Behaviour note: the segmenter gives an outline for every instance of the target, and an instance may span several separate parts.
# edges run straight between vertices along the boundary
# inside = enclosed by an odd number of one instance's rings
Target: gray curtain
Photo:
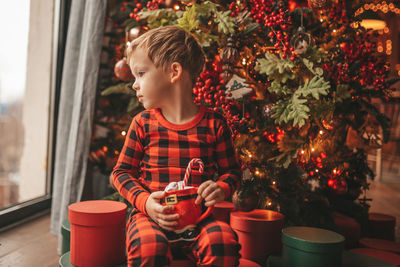
[[[85,179],[91,134],[97,84],[107,2],[106,0],[73,0],[71,6],[66,43],[63,71],[62,75],[56,143],[55,162],[52,205],[51,210],[51,232],[58,236],[58,254],[61,255],[61,244],[62,240],[60,231],[61,223],[67,216],[68,205],[81,200]]]

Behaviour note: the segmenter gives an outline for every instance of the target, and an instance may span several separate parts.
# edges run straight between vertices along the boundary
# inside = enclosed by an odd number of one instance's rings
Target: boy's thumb
[[[153,198],[160,199],[164,197],[165,193],[165,191],[157,191],[153,193]]]

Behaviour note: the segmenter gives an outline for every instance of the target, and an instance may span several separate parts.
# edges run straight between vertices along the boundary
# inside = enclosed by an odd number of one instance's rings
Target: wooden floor
[[[47,214],[34,220],[15,227],[4,232],[0,233],[0,267],[57,267],[59,258],[57,251],[57,237],[50,233],[50,214]],[[400,221],[400,183],[384,183],[377,181],[373,181],[367,196],[374,199],[371,204],[371,211],[390,214],[396,217],[398,226]],[[397,227],[397,241],[400,241],[399,227]]]
[[[57,237],[50,232],[50,214],[47,214],[40,217],[8,230],[4,232],[0,233],[0,267],[58,267],[59,257],[57,253]]]

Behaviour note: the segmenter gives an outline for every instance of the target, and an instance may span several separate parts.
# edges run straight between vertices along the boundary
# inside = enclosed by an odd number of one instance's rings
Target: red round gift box
[[[360,246],[369,248],[382,250],[395,253],[400,254],[400,243],[395,243],[397,242],[382,239],[368,238],[362,238],[364,239],[360,239],[359,244],[360,242]]]
[[[356,248],[349,251],[354,252],[366,255],[380,259],[392,264],[396,266],[399,266],[400,264],[400,255],[393,253],[381,250],[374,249],[370,248]]]
[[[361,227],[359,223],[353,218],[349,217],[337,212],[333,212],[333,216],[335,225],[338,229],[338,233],[342,234],[345,238],[345,245],[347,249],[353,248],[357,246],[359,240],[361,235]]]
[[[216,219],[222,221],[226,222],[226,223],[230,224],[230,213],[236,209],[236,208],[232,202],[224,201],[223,202],[217,203],[214,206],[213,214]]]
[[[271,254],[276,253],[280,253],[282,246],[281,236],[284,223],[284,215],[275,211],[261,209],[257,209],[248,212],[236,211],[231,212],[230,223],[233,230],[238,234],[239,242],[241,245],[241,251],[240,251],[242,258],[257,262],[262,265],[266,262],[267,257]]]
[[[260,267],[260,265],[256,263],[246,259],[241,258],[239,261],[239,267]]]
[[[369,214],[369,237],[374,238],[390,240],[390,241],[394,241],[395,237],[395,231],[396,219],[395,217],[390,215],[372,212],[370,213]]]
[[[68,207],[68,216],[71,226],[70,249],[70,260],[73,265],[81,267],[110,266],[118,265],[126,261],[125,246],[125,233],[126,213],[127,205],[121,202],[106,200],[91,200],[70,204]]]

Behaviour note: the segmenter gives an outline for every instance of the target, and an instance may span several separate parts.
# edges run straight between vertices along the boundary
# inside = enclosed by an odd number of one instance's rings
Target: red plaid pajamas
[[[204,172],[200,173],[196,168],[192,169],[188,184],[198,186],[206,180],[213,179],[225,191],[225,199],[229,199],[238,186],[242,177],[239,162],[233,147],[231,131],[222,115],[209,109],[201,104],[199,111],[191,121],[179,125],[171,123],[163,116],[160,109],[145,110],[136,115],[132,120],[122,149],[117,162],[112,172],[114,185],[120,194],[133,205],[133,213],[138,213],[142,215],[135,214],[133,221],[129,221],[127,225],[127,240],[128,260],[132,261],[135,256],[140,255],[142,250],[135,250],[138,244],[141,248],[147,244],[158,249],[158,241],[163,240],[160,235],[155,235],[162,229],[146,214],[145,203],[151,192],[162,191],[170,182],[183,180],[188,163],[193,158],[200,158],[204,164]],[[215,248],[223,246],[222,244],[233,245],[228,242],[233,240],[233,232],[228,225],[221,227],[219,222],[214,221],[209,225],[218,225],[222,230],[217,233],[206,231],[199,237],[198,244],[216,241],[218,234],[221,243],[214,244]],[[204,249],[204,254],[195,254],[203,260],[212,257],[212,251]],[[141,233],[150,231],[150,235],[140,235],[140,241],[135,241],[134,230]],[[229,265],[217,264],[214,266],[227,266]],[[137,222],[138,217],[146,216]],[[152,256],[158,255],[156,250]],[[227,258],[232,257],[225,253]],[[213,242],[208,245],[213,247]],[[219,257],[216,261],[221,261]],[[141,255],[145,257],[150,255]]]
[[[193,242],[184,241],[180,241],[176,244],[172,243],[175,248],[179,245],[180,251],[199,266],[238,266],[239,262],[241,245],[238,242],[238,236],[226,222],[216,221],[212,214],[198,224],[200,231],[196,238]],[[161,266],[170,266],[172,259],[171,247],[165,234],[166,231],[157,225],[151,218],[136,210],[132,212],[128,220],[126,228],[127,234],[126,244],[128,259],[128,266]]]

